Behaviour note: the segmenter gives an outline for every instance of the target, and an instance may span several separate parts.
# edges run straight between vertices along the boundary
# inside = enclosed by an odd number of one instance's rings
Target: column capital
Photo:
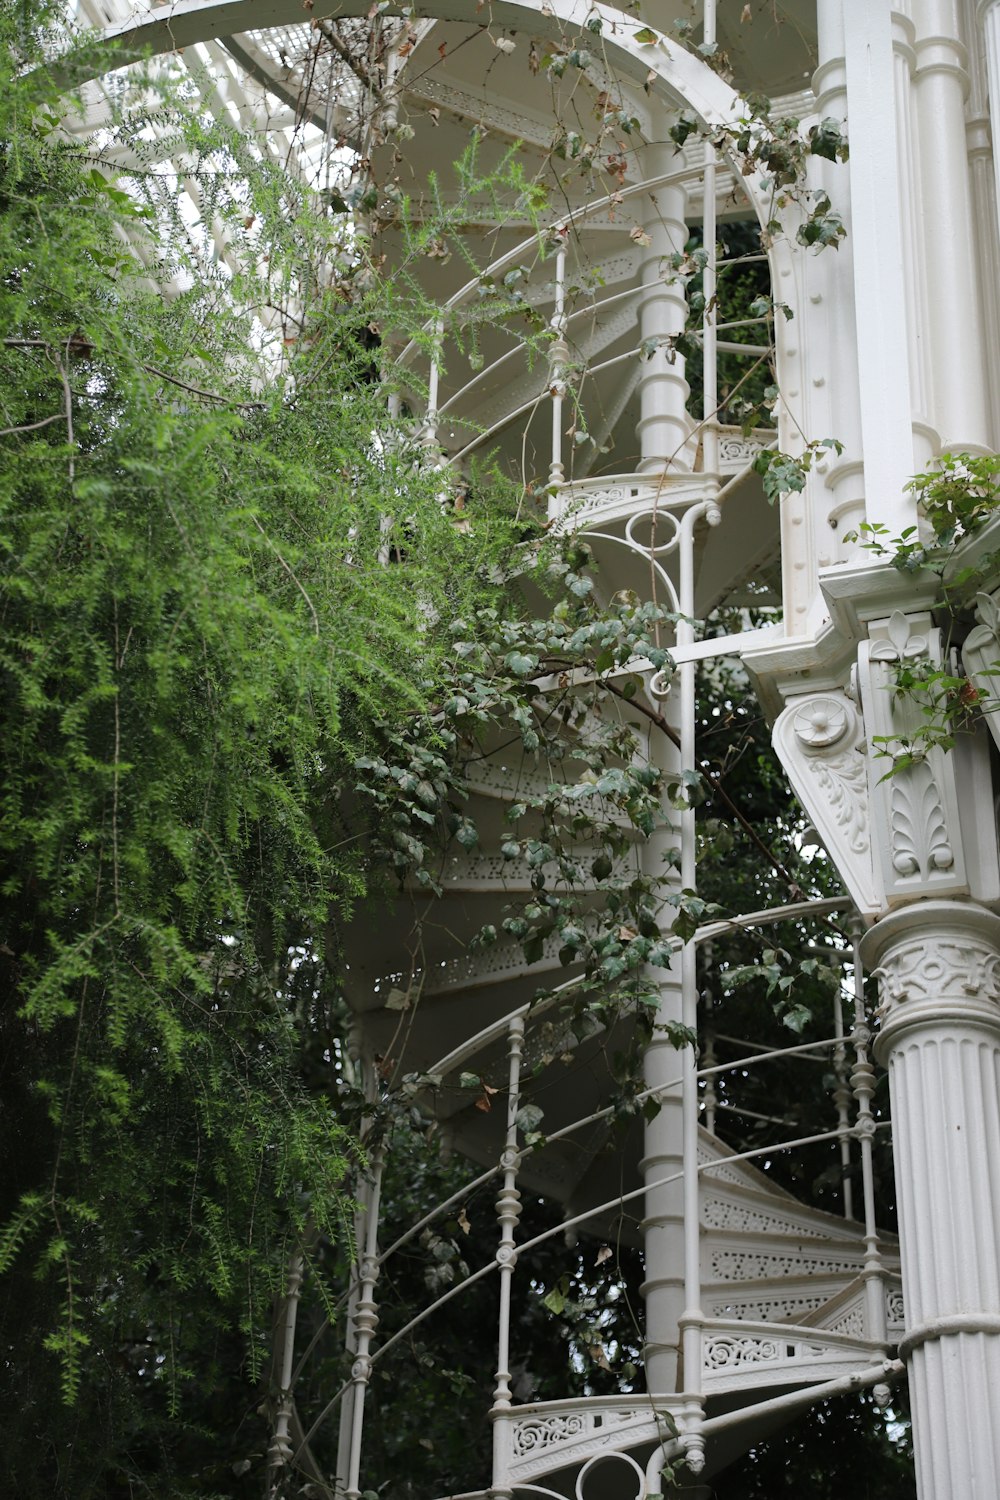
[[[944,900],[924,900],[911,903],[878,921],[862,941],[861,952],[867,967],[880,980],[882,1026],[874,1048],[881,1062],[901,1034],[917,1025],[942,1024],[950,1029],[962,1021],[1000,1031],[1000,917],[976,903]]]

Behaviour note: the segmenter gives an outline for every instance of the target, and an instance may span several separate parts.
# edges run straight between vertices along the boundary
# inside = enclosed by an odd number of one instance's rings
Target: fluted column
[[[996,186],[996,201],[1000,206],[1000,150],[996,150],[996,142],[1000,132],[1000,0],[981,0],[978,9],[983,29],[983,33],[989,112],[994,140],[993,163]]]
[[[882,522],[896,534],[915,520],[915,506],[904,488],[914,470],[904,257],[900,205],[900,166],[891,10],[888,0],[842,0],[849,136],[857,144],[850,161],[850,213],[856,248],[854,298],[858,358],[857,381],[860,396],[865,488],[869,521]]]
[[[904,277],[903,282],[908,336],[907,345],[913,439],[912,466],[915,473],[927,467],[940,447],[934,420],[934,383],[932,375],[933,348],[929,328],[930,308],[925,221],[928,211],[921,172],[913,77],[917,62],[914,27],[910,18],[894,10],[892,16],[894,90],[898,159],[898,192]]]
[[[812,372],[811,407],[843,445],[843,452],[835,459],[821,459],[818,467],[829,495],[824,519],[818,522],[820,565],[843,560],[853,549],[841,540],[866,519],[860,397],[857,378],[858,348],[856,328],[853,318],[856,243],[851,213],[849,165],[818,159],[814,164],[817,182],[825,190],[844,221],[848,233],[836,253],[816,256],[808,268],[812,283],[810,318],[823,333],[821,356],[804,347]],[[842,0],[817,0],[818,66],[812,82],[819,119],[832,118],[845,127],[848,113],[843,7]]]
[[[914,85],[923,194],[927,208],[922,225],[929,285],[928,321],[933,389],[933,423],[945,447],[986,448],[989,442],[985,371],[970,181],[967,158],[965,101],[969,85],[966,51],[961,41],[954,0],[922,0],[914,9],[916,26]]]
[[[1000,1381],[1000,917],[969,901],[916,901],[882,919],[866,937],[861,950],[880,981],[882,1025],[874,1052],[889,1070],[904,1294],[908,1330],[900,1349],[908,1365],[918,1486],[922,1500],[994,1500],[1000,1492],[1000,1428],[994,1408]]]

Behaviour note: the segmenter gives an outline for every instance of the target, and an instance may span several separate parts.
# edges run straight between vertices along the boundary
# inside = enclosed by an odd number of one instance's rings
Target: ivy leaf
[[[454,833],[458,843],[467,849],[472,849],[479,843],[479,836],[475,825],[469,819],[463,819]]]
[[[669,136],[679,150],[683,147],[686,141],[692,133],[696,132],[698,128],[696,121],[686,116],[681,116],[669,130]]]
[[[558,1316],[564,1312],[568,1299],[568,1279],[564,1276],[560,1281],[542,1300],[543,1306],[548,1310]]]
[[[804,1005],[796,1005],[785,1012],[782,1017],[782,1023],[796,1034],[801,1034],[806,1026],[812,1019],[811,1011]]]
[[[518,1130],[526,1136],[537,1131],[538,1126],[544,1117],[544,1111],[536,1105],[528,1104],[520,1108],[515,1117],[515,1123]]]

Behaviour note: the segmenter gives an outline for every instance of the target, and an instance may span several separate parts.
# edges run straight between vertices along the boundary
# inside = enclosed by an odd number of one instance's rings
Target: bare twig
[[[243,410],[266,410],[266,403],[257,401],[232,401],[226,397],[196,386],[168,373],[157,367],[144,364],[140,368],[176,386],[200,397]]]
[[[321,19],[313,23],[341,59],[363,84],[369,89],[372,85],[372,78],[368,68],[364,61],[353,53],[337,32],[331,20]]]
[[[58,412],[37,422],[0,429],[0,437],[34,431],[58,421],[64,420],[64,412]]]
[[[304,599],[312,617],[314,632],[318,639],[321,633],[317,612],[307,592],[295,573],[255,516],[253,522]]]
[[[150,364],[141,363],[139,367],[146,372],[202,398],[244,410],[266,410],[266,403],[258,401],[235,401],[230,398],[197,386]],[[44,339],[5,338],[0,342],[5,347],[24,349],[41,348],[53,354],[63,381],[64,388],[68,393],[68,378],[52,344]],[[76,352],[91,352],[92,347],[75,334],[66,345],[66,355]],[[72,423],[71,410],[58,415],[67,418],[70,427],[72,443]],[[33,429],[27,428],[12,428],[0,432],[0,437],[11,432]],[[52,417],[34,426],[41,426],[58,418]]]
[[[68,468],[71,487],[75,480],[75,460],[74,456],[75,442],[72,403],[72,392],[67,371],[57,351],[51,348],[50,352],[55,363],[62,383],[64,395],[64,414],[67,427],[67,439],[70,451],[69,452]],[[72,338],[67,344],[67,358],[72,340]]]

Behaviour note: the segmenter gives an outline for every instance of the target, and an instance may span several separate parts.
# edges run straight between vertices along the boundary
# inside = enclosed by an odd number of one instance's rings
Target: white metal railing
[[[529,1007],[520,1007],[444,1062],[453,1071],[505,1030],[509,1043],[506,1144],[500,1162],[467,1184],[411,1228],[383,1253],[377,1253],[377,1200],[371,1204],[361,1264],[355,1317],[356,1355],[352,1376],[307,1434],[307,1441],[341,1396],[353,1393],[348,1495],[356,1494],[365,1390],[374,1366],[416,1327],[479,1280],[498,1271],[501,1285],[498,1367],[494,1407],[499,1433],[504,1413],[513,1413],[510,1392],[510,1288],[516,1260],[568,1229],[618,1213],[653,1187],[683,1179],[686,1190],[685,1218],[695,1229],[689,1249],[696,1270],[687,1294],[695,1307],[700,1294],[698,1183],[742,1162],[820,1143],[843,1144],[845,1129],[842,1119],[830,1130],[741,1151],[727,1151],[721,1145],[706,1159],[685,1160],[682,1171],[590,1207],[516,1247],[514,1233],[520,1210],[516,1176],[525,1148],[518,1145],[517,1114],[520,1104],[520,1069]],[[373,1290],[380,1266],[438,1216],[498,1175],[503,1179],[497,1207],[501,1239],[496,1257],[430,1303],[373,1353],[369,1347],[377,1320]],[[753,1366],[796,1364],[799,1378],[807,1378],[800,1366],[817,1371],[857,1355],[859,1337],[814,1325],[807,1328],[706,1316],[698,1310],[697,1324],[685,1318],[685,1333],[691,1346],[697,1333],[699,1360],[705,1360],[706,1389],[715,1389],[721,1373],[734,1367],[720,1355],[720,1339],[763,1340],[776,1349],[766,1356],[749,1348],[740,1366],[738,1383],[754,1382]],[[887,1340],[886,1300],[892,1289],[878,1246],[871,1151],[873,1136],[889,1122],[874,1119],[870,1109],[874,1074],[867,1060],[868,1031],[864,1013],[863,978],[855,954],[844,954],[855,961],[855,1024],[850,1038],[858,1058],[851,1079],[858,1102],[857,1120],[849,1135],[860,1142],[865,1210],[864,1236],[858,1251],[865,1303],[864,1342],[882,1348]],[[792,1056],[815,1062],[827,1049],[834,1057],[849,1039],[835,1029],[830,1037],[780,1048],[763,1048],[751,1043],[744,1054],[730,1061],[693,1068],[676,1081],[683,1090],[724,1073],[743,1073],[763,1063]],[[547,1146],[611,1114],[610,1106],[573,1122],[546,1137]],[[687,1438],[697,1439],[700,1418],[690,1401],[680,1414]],[[511,1452],[506,1437],[497,1436],[500,1483],[505,1481]],[[767,922],[772,913],[754,913],[732,924],[712,923],[715,936],[728,926]],[[697,1095],[687,1093],[686,1120],[697,1126]],[[836,906],[836,902],[800,903],[799,911]],[[697,1148],[697,1134],[687,1131]]]
[[[496,418],[482,425],[448,455],[456,463],[480,449],[520,419],[531,416],[547,398],[551,404],[551,433],[549,442],[548,485],[557,494],[569,482],[563,439],[570,376],[574,367],[568,337],[574,322],[596,311],[604,313],[616,302],[641,296],[642,287],[631,287],[576,308],[568,307],[568,247],[570,236],[585,228],[587,221],[613,204],[619,210],[626,203],[662,188],[701,180],[705,186],[703,243],[705,258],[702,274],[705,309],[696,337],[702,347],[703,398],[701,411],[690,423],[691,433],[702,436],[701,471],[712,476],[720,474],[720,444],[725,425],[719,421],[718,356],[723,353],[758,361],[772,353],[772,344],[750,344],[720,339],[717,334],[752,326],[768,327],[768,318],[738,319],[719,326],[716,302],[717,278],[716,205],[718,166],[715,146],[707,140],[704,161],[699,169],[686,164],[595,200],[567,213],[546,235],[556,247],[547,357],[539,386],[512,401]],[[462,420],[459,406],[472,390],[485,388],[524,352],[521,344],[508,348],[441,402],[439,396],[442,372],[443,334],[450,317],[479,302],[484,279],[499,280],[511,269],[537,260],[540,253],[538,235],[532,235],[492,262],[481,275],[469,281],[444,304],[437,327],[428,331],[432,347],[427,366],[425,433],[436,433],[441,418],[446,414]],[[581,379],[642,356],[638,347],[600,360],[586,360],[580,368]],[[397,357],[397,369],[402,373],[415,368],[422,344],[412,338]]]

